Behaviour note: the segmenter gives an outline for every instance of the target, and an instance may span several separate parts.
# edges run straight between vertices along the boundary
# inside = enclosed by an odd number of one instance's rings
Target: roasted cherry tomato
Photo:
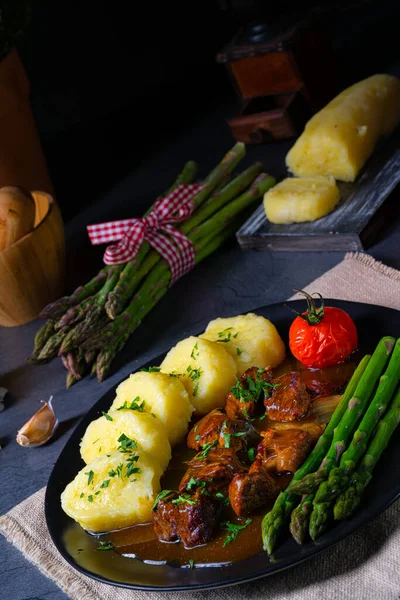
[[[305,312],[297,316],[290,327],[289,336],[289,344],[292,355],[308,368],[324,368],[342,363],[357,348],[358,338],[356,326],[350,316],[343,310],[333,307],[325,307],[321,294],[313,294],[319,296],[321,300],[321,306],[317,308],[314,298],[305,292],[299,291],[306,297],[308,308]]]

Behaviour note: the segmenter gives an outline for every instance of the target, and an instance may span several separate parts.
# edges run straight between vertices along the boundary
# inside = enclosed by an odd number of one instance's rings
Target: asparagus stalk
[[[123,269],[124,265],[114,265],[110,269],[106,280],[102,288],[98,293],[95,300],[91,305],[84,319],[79,322],[77,326],[71,329],[63,340],[59,352],[64,354],[67,353],[79,344],[84,339],[100,326],[104,322],[105,312],[104,308],[109,294],[115,286]]]
[[[69,328],[84,319],[90,310],[93,305],[95,301],[95,297],[91,296],[85,300],[69,309],[55,324],[55,331],[66,328],[68,326]]]
[[[44,361],[48,360],[57,356],[62,343],[68,332],[69,331],[63,330],[59,330],[50,337],[47,341],[37,357],[38,361]]]
[[[299,494],[306,494],[315,493],[321,483],[327,479],[331,470],[338,465],[347,444],[366,409],[375,387],[384,369],[395,344],[395,338],[387,336],[382,338],[378,344],[360,381],[353,397],[349,402],[347,410],[334,432],[333,440],[329,449],[318,470],[314,473],[310,473],[300,480],[295,482],[291,488],[292,493]]]
[[[322,502],[318,503],[314,501],[310,517],[309,528],[309,532],[311,539],[315,541],[319,537],[323,534],[333,519],[332,502]]]
[[[46,343],[55,332],[55,324],[53,320],[48,320],[38,331],[35,336],[34,341],[34,348],[33,353],[31,359],[35,360],[39,355],[40,352]]]
[[[118,283],[109,297],[106,308],[107,314],[113,319],[122,312],[137,288],[140,282],[157,263],[162,260],[159,254],[153,250],[149,251],[150,247],[148,243],[144,242],[139,252],[142,255],[140,261],[135,260],[126,265]],[[238,143],[225,155],[221,162],[209,175],[204,181],[206,187],[197,194],[193,199],[196,208],[202,205],[210,195],[214,189],[218,187],[221,182],[235,167],[245,154],[245,148],[244,144]],[[181,230],[185,233],[190,230],[190,219],[181,226]],[[236,189],[234,194],[237,195]]]
[[[365,488],[368,485],[372,478],[373,471],[396,428],[400,421],[400,387],[399,387],[387,412],[379,422],[376,431],[356,472],[353,476],[350,484],[346,490],[338,497],[334,506],[334,519],[341,520],[350,517],[359,505]]]
[[[396,342],[387,368],[384,374],[381,376],[377,390],[362,420],[354,434],[353,438],[348,448],[342,455],[339,467],[335,468],[330,472],[328,480],[322,483],[318,489],[315,498],[315,502],[327,502],[332,501],[338,496],[340,492],[346,488],[349,482],[349,474],[354,471],[359,461],[364,454],[369,440],[372,435],[378,421],[381,416],[385,411],[400,380],[400,337]]]
[[[286,490],[280,493],[274,504],[273,508],[264,517],[262,523],[262,532],[263,544],[268,553],[271,554],[290,514],[298,502],[298,498],[290,492],[292,486],[296,481],[301,479],[307,474],[317,469],[330,446],[332,440],[334,431],[347,409],[348,404],[354,394],[358,384],[367,367],[371,357],[367,354],[360,362],[348,384],[345,391],[332,416],[325,430],[318,440],[314,448],[302,466],[295,473],[292,480]]]
[[[71,307],[81,302],[90,296],[92,296],[98,292],[102,287],[109,271],[110,267],[106,266],[92,279],[84,285],[77,288],[71,296],[65,296],[46,306],[39,315],[39,318],[44,319],[59,319]]]
[[[302,498],[301,503],[292,511],[289,528],[292,536],[298,544],[303,544],[307,536],[310,517],[313,507],[312,503],[313,499],[313,495],[307,495]]]

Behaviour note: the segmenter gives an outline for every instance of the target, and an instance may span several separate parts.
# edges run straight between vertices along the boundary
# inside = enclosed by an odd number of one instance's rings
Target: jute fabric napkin
[[[46,575],[52,579],[73,600],[162,600],[229,600],[259,600],[263,599],[292,600],[398,600],[400,596],[400,502],[397,502],[372,522],[324,553],[294,568],[254,582],[238,586],[201,592],[164,593],[133,591],[102,584],[80,574],[70,567],[53,546],[47,530],[44,514],[44,488],[0,518],[0,532]],[[358,301],[390,307],[400,310],[400,272],[383,265],[367,255],[349,253],[341,263],[308,286],[308,292],[318,291],[327,297]]]

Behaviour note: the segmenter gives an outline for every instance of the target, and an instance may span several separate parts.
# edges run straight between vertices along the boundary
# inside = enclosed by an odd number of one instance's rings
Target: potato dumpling
[[[245,370],[253,366],[264,368],[269,365],[273,368],[279,365],[285,357],[285,346],[275,326],[267,319],[252,313],[228,318],[217,318],[209,323],[201,338],[217,342],[230,354],[236,363],[238,376],[242,374]]]
[[[72,482],[68,484],[61,496],[61,502],[63,510],[86,530],[94,532],[104,532],[152,521],[152,506],[156,497],[160,490],[160,479],[162,470],[157,460],[143,451],[123,454],[118,450],[99,456],[81,470]]]
[[[339,190],[334,178],[318,176],[319,177],[289,178],[285,179],[268,191],[264,196],[264,205],[266,216],[270,222],[278,224],[284,224],[300,222],[314,221],[330,213],[335,207],[339,201]]]
[[[224,406],[226,396],[234,384],[237,371],[235,362],[225,349],[223,344],[214,343],[198,337],[193,336],[181,341],[169,351],[161,365],[161,370],[166,373],[177,373],[188,391],[190,401],[195,408],[198,415],[205,415],[213,409]]]
[[[160,372],[136,372],[118,386],[115,399],[111,407],[112,412],[127,403],[128,405],[138,397],[140,402],[144,401],[144,410],[149,413],[153,413],[160,422],[165,426],[170,444],[174,446],[186,436],[190,420],[194,409],[189,400],[188,394],[180,379]]]
[[[90,463],[100,454],[104,454],[117,449],[120,444],[118,438],[123,434],[132,439],[136,442],[139,450],[143,450],[154,457],[160,464],[162,469],[165,470],[171,458],[171,448],[165,426],[154,416],[148,413],[137,410],[123,409],[108,412],[109,414],[102,416],[90,423],[81,441],[80,450],[82,458],[86,463]]]

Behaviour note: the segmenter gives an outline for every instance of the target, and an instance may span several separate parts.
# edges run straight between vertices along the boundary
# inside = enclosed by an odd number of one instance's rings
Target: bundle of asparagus
[[[144,318],[167,292],[171,277],[168,263],[145,241],[134,259],[122,265],[106,266],[90,281],[73,292],[72,296],[65,296],[45,307],[40,315],[46,322],[36,335],[31,361],[39,364],[45,363],[59,355],[67,371],[67,388],[80,379],[88,372],[96,373],[99,381],[104,380],[109,373],[112,361]],[[262,197],[267,190],[275,184],[275,179],[263,172],[262,164],[256,163],[230,181],[232,171],[245,155],[245,144],[237,143],[225,156],[220,163],[202,182],[204,186],[192,199],[195,209],[190,218],[179,225],[178,229],[190,239],[194,246],[197,264],[218,248],[237,230],[251,205]],[[167,193],[179,185],[193,182],[197,173],[197,165],[190,160]]]
[[[373,355],[364,357],[354,374],[326,429],[303,466],[297,471],[287,489],[278,497],[273,508],[264,518],[262,525],[263,543],[268,552],[272,553],[278,538],[290,517],[290,530],[297,543],[303,543],[308,533],[314,541],[326,530],[333,519],[339,520],[350,516],[358,505],[364,489],[371,479],[373,469],[380,457],[399,421],[400,411],[400,389],[392,400],[400,381],[400,339],[385,337],[380,340]],[[388,413],[381,418],[389,405]]]

